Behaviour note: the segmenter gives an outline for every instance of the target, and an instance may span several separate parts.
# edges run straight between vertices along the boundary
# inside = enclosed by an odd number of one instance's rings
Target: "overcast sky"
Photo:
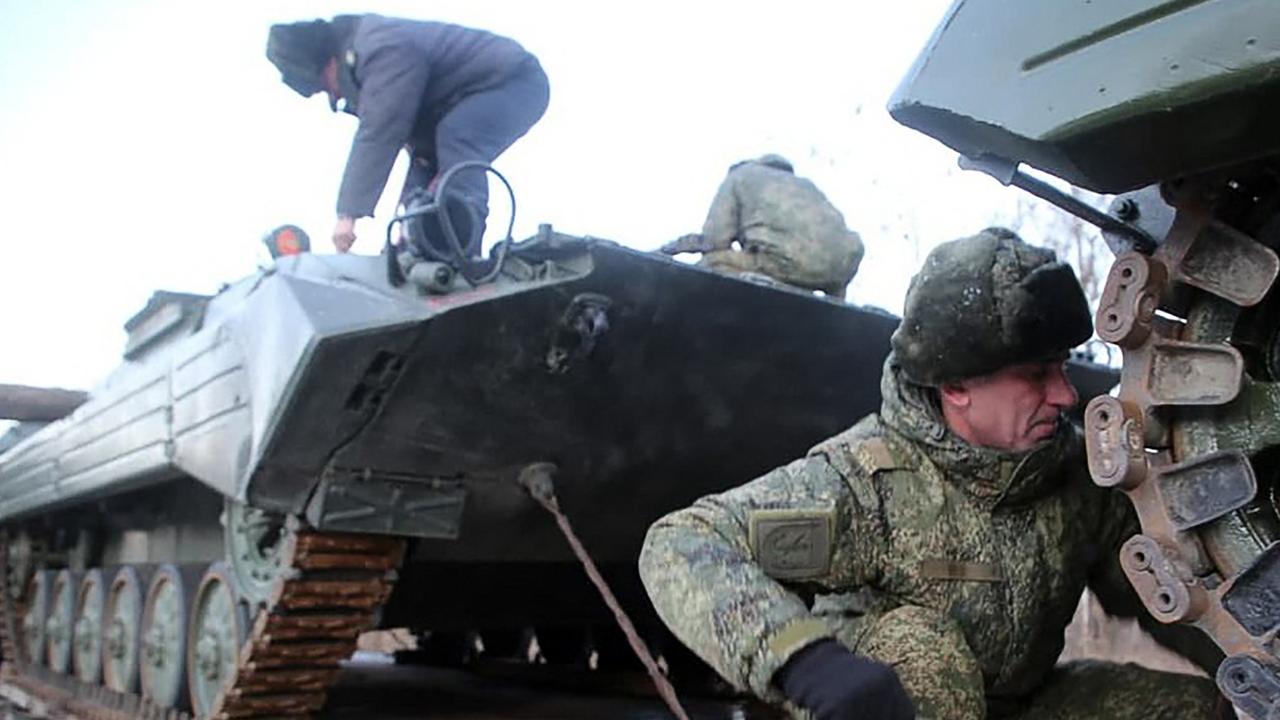
[[[454,0],[426,2],[274,2],[182,3],[143,0],[0,2],[0,91],[0,200],[5,211],[0,264],[0,382],[89,388],[117,362],[125,339],[121,325],[158,289],[211,293],[222,283],[250,273],[263,258],[261,234],[286,221],[309,230],[319,252],[329,252],[336,189],[356,120],[330,113],[323,96],[305,100],[284,86],[263,53],[270,23],[362,11],[455,22],[509,35],[538,55],[551,80],[551,106],[541,122],[496,163],[514,185],[518,197],[517,238],[531,234],[539,222],[648,250],[700,226],[713,193],[732,161],[778,151],[822,188],[864,238],[868,252],[848,299],[900,312],[907,281],[930,246],[1012,217],[1017,195],[985,177],[956,170],[952,151],[891,121],[885,110],[887,98],[949,4],[949,0],[896,3],[649,1],[644,3]],[[376,253],[404,170],[398,164],[375,220],[361,221],[356,252]],[[495,198],[491,217],[501,224],[505,205]]]

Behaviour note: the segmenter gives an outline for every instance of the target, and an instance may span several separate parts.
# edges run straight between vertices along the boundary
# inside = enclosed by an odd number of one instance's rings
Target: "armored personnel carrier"
[[[703,494],[738,484],[798,454],[878,406],[878,377],[896,317],[805,292],[733,278],[600,240],[562,235],[545,226],[536,238],[509,246],[484,274],[463,278],[467,267],[423,260],[389,266],[386,256],[291,254],[210,296],[160,292],[128,324],[123,364],[72,413],[32,433],[0,456],[0,527],[5,531],[2,654],[12,676],[38,693],[56,693],[91,717],[133,717],[185,711],[201,717],[296,716],[318,709],[339,661],[351,655],[358,632],[375,627],[411,627],[439,644],[459,637],[490,654],[516,653],[527,628],[534,628],[544,656],[571,663],[589,642],[600,660],[618,646],[609,617],[553,521],[516,480],[529,467],[551,477],[556,498],[623,604],[643,619],[648,607],[634,568],[644,531],[656,517]],[[301,231],[289,228],[279,240],[296,245]]]
[[[1206,632],[1228,655],[1216,672],[1225,696],[1256,719],[1280,717],[1280,661],[1275,638],[1280,625],[1280,524],[1276,511],[1280,448],[1280,290],[1276,290],[1280,228],[1280,6],[1269,0],[1174,2],[1159,0],[1010,3],[993,0],[960,0],[954,4],[889,103],[892,116],[958,150],[966,164],[1040,196],[1100,226],[1116,254],[1096,319],[1097,334],[1123,349],[1124,368],[1118,397],[1098,397],[1085,410],[1090,470],[1097,484],[1125,490],[1139,513],[1143,531],[1124,546],[1121,562],[1152,616],[1166,623],[1191,623]],[[1049,183],[1020,170],[1023,163],[1089,190],[1119,195],[1107,214],[1084,207]]]
[[[91,717],[186,716],[230,718],[303,716],[316,710],[361,630],[404,626],[424,635],[424,653],[441,662],[467,653],[519,657],[532,632],[545,661],[609,663],[630,652],[553,520],[525,490],[531,475],[552,494],[620,600],[672,667],[680,666],[679,646],[666,641],[639,584],[635,563],[647,525],[666,512],[780,465],[879,407],[879,375],[897,317],[788,287],[726,276],[605,241],[558,234],[545,225],[534,239],[502,246],[490,261],[471,261],[463,251],[410,253],[389,248],[382,257],[290,253],[211,297],[161,291],[128,323],[123,364],[80,405],[0,454],[0,600],[0,647],[11,681]],[[1103,367],[1077,362],[1072,373],[1086,395],[1106,390],[1116,378]],[[272,247],[305,248],[302,231],[286,226],[272,236]]]

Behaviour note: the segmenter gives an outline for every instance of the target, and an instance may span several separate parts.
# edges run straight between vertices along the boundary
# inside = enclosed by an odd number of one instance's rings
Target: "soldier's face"
[[[1006,367],[989,375],[942,386],[940,390],[944,417],[952,431],[971,444],[1008,451],[1025,450],[1055,435],[1062,413],[1076,404],[1078,397],[1065,372],[1065,362],[1053,361],[1020,364]]]
[[[322,72],[322,76],[324,83],[324,88],[330,102],[331,108],[336,108],[337,101],[344,99],[338,82],[337,71],[337,58],[331,58],[324,67]]]

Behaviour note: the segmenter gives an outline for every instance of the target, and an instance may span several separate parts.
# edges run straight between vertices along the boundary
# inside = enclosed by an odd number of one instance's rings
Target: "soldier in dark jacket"
[[[1136,615],[1142,609],[1119,567],[1118,546],[1138,531],[1135,514],[1122,494],[1093,485],[1087,473],[1079,431],[1062,414],[1078,399],[1064,372],[1065,353],[1092,333],[1087,303],[1072,270],[1047,250],[1029,246],[1005,229],[993,229],[937,247],[913,281],[882,379],[883,409],[792,462],[734,490],[707,497],[654,523],[640,556],[640,574],[659,614],[677,636],[735,686],[788,705],[796,716],[827,720],[1169,720],[1231,717],[1209,679],[1084,660],[1057,666],[1065,630],[1085,586],[1091,587],[1111,614]]]
[[[340,101],[345,111],[360,118],[338,194],[334,244],[340,252],[348,251],[355,239],[354,221],[372,215],[400,148],[407,147],[413,159],[401,200],[418,187],[433,190],[435,181],[452,166],[467,160],[491,162],[541,118],[549,101],[548,81],[537,59],[513,40],[484,31],[437,22],[396,19],[371,14],[273,25],[269,34],[267,53],[289,87],[306,97],[325,91],[335,112]],[[479,170],[463,170],[449,184],[449,194],[463,199],[476,213],[482,225],[487,213],[487,176]]]

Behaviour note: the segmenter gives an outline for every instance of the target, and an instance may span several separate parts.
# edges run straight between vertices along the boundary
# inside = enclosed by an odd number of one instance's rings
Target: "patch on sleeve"
[[[821,577],[829,573],[833,551],[834,513],[829,510],[756,510],[749,515],[749,540],[756,561],[769,576],[778,579],[809,579]]]

